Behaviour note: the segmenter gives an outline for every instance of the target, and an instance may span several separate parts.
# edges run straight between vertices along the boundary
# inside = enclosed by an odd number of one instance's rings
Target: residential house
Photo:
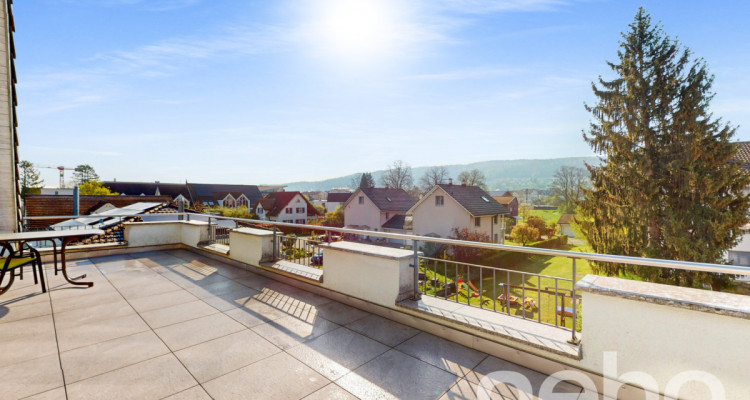
[[[562,214],[557,223],[560,228],[560,235],[566,235],[571,238],[575,238],[575,234],[571,227],[571,225],[575,218],[576,214]]]
[[[306,197],[299,192],[273,192],[266,195],[253,205],[253,211],[257,214],[258,219],[289,223],[306,224],[311,217],[317,218],[319,215],[313,204],[308,201]]]
[[[749,223],[742,227],[743,234],[738,244],[727,253],[727,258],[732,264],[742,266],[750,266],[750,223]],[[750,141],[746,142],[739,142],[735,144],[738,147],[737,152],[733,161],[739,163],[742,169],[746,174],[750,174]],[[743,191],[747,194],[750,190],[750,187],[746,187]]]
[[[519,203],[517,198],[509,191],[504,192],[497,195],[493,194],[493,198],[499,203],[507,207],[509,211],[509,217],[514,218],[518,217],[519,209]]]
[[[113,180],[115,181],[104,181],[103,185],[112,191],[121,195],[142,196],[168,196],[176,203],[183,201],[188,208],[192,203],[187,185],[187,183],[163,183],[158,181],[152,182],[126,182]]]
[[[489,194],[478,186],[457,185],[449,184],[438,184],[423,196],[408,212],[412,217],[412,232],[416,235],[431,235],[445,238],[453,236],[454,229],[461,230],[465,228],[472,232],[484,233],[488,235],[491,241],[498,243],[504,243],[505,220],[510,214],[509,209],[497,201]]]
[[[382,188],[358,188],[342,206],[344,210],[344,221],[345,227],[365,230],[382,231],[385,225],[392,219],[394,219],[389,226],[392,226],[396,220],[400,220],[416,202],[407,192],[402,189]]]
[[[346,203],[348,199],[352,196],[352,192],[328,192],[325,203],[326,212],[333,212],[339,207]]]

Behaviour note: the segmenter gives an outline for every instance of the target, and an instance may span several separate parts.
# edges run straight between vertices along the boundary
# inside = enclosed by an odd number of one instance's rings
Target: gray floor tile
[[[94,323],[109,319],[136,315],[135,311],[128,302],[123,299],[102,304],[91,304],[67,311],[63,312],[59,312],[55,309],[55,321],[56,329],[63,330],[92,323]]]
[[[345,326],[353,330],[389,346],[394,347],[418,334],[421,331],[396,322],[373,314],[371,314],[363,318],[350,323]]]
[[[239,283],[226,279],[212,284],[201,286],[196,286],[185,289],[200,299],[208,297],[218,296],[243,289],[247,289],[247,287]]]
[[[547,375],[538,372],[495,357],[490,356],[465,376],[470,383],[479,384],[485,376],[494,372],[503,371],[517,372],[525,376],[529,381],[531,385],[533,393],[520,393],[514,386],[501,382],[494,382],[488,387],[506,397],[514,397],[523,396],[533,399],[537,399],[536,395],[543,381],[549,378]],[[555,387],[555,391],[566,393],[581,393],[581,388],[566,382],[560,382]]]
[[[144,312],[139,315],[146,321],[152,329],[158,328],[218,313],[220,311],[200,300],[192,301],[167,307]]]
[[[174,291],[181,290],[179,286],[167,280],[164,280],[159,282],[142,286],[141,285],[119,289],[119,292],[127,299],[132,299],[166,293]]]
[[[304,400],[357,400],[357,397],[348,392],[334,383],[332,383],[315,392],[304,398]]]
[[[185,390],[198,384],[173,354],[169,354],[77,382],[67,386],[69,400],[88,399],[116,399],[120,400],[135,399],[141,400],[154,399],[159,399]]]
[[[481,397],[482,399],[489,400],[502,400],[507,399],[498,393],[470,382],[465,379],[461,379],[457,384],[450,388],[448,392],[442,396],[441,396],[439,400],[475,400]]]
[[[269,278],[264,277],[260,275],[255,274],[247,277],[235,279],[235,281],[253,289],[261,291],[267,285],[276,281]]]
[[[287,352],[330,380],[335,380],[389,350],[389,347],[348,329],[341,327],[307,342],[288,349]]]
[[[423,332],[396,347],[396,348],[401,351],[433,365],[462,377],[469,372],[488,356],[486,354],[466,347],[451,341]]]
[[[405,354],[395,350],[391,350],[336,381],[338,385],[360,398],[397,399],[434,399],[440,396],[459,380],[457,376]]]
[[[211,400],[211,398],[205,391],[201,386],[196,386],[191,388],[168,397],[163,400]]]
[[[242,331],[199,344],[176,352],[175,354],[198,381],[202,383],[210,380],[282,351],[258,335],[248,330]]]
[[[45,301],[40,301],[29,303],[20,302],[14,303],[0,304],[0,324],[10,322],[31,318],[48,315],[52,313],[52,308],[48,297]],[[12,293],[7,293],[3,296],[10,296]]]
[[[300,399],[318,390],[330,382],[325,378],[304,364],[285,353],[280,353],[203,384],[204,389],[216,400],[257,398],[258,399]]]
[[[57,346],[53,321],[51,315],[25,319],[0,325],[0,354],[2,354],[2,362],[0,362],[0,366],[4,367],[17,363],[57,353]]]
[[[156,329],[155,331],[170,348],[173,352],[179,350],[245,329],[245,327],[224,314],[219,313],[204,317]]]
[[[59,348],[62,352],[134,334],[149,330],[149,328],[137,314],[116,318],[97,321],[83,325],[74,326],[67,329],[57,329],[57,336]]]
[[[2,397],[9,399],[18,399],[29,396],[46,392],[63,385],[63,380],[62,373],[59,367],[59,359],[56,353],[46,356],[11,365],[4,365],[0,366],[0,388],[2,388]]]
[[[316,307],[318,314],[324,318],[341,325],[345,325],[370,315],[366,312],[358,309],[335,301],[332,301]]]
[[[170,351],[151,330],[144,332],[111,340],[61,353],[60,358],[66,380],[68,384],[153,358],[169,353]]]
[[[67,400],[66,392],[64,387],[60,387],[41,393],[28,397],[24,398],[24,400]]]
[[[149,311],[197,300],[197,297],[186,291],[183,290],[179,291],[173,291],[129,300],[130,304],[137,312],[142,313]]]
[[[285,349],[289,348],[301,343],[308,341],[339,327],[340,326],[325,319],[315,317],[305,320],[290,316],[256,326],[251,329],[280,348]]]
[[[92,304],[100,305],[122,301],[124,297],[114,290],[95,292],[83,292],[82,296],[74,297],[70,297],[62,299],[55,298],[52,303],[52,308],[55,313],[60,313],[85,308]]]

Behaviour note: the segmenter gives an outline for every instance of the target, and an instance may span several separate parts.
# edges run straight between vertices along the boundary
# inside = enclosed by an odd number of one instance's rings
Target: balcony
[[[72,276],[84,274],[96,284],[90,288],[71,287],[46,262],[46,276],[51,290],[44,295],[28,276],[0,298],[0,346],[3,356],[0,378],[5,398],[290,398],[405,398],[410,399],[543,398],[551,390],[570,399],[605,398],[595,393],[615,393],[616,398],[641,398],[674,390],[673,378],[686,370],[705,370],[717,377],[728,398],[742,398],[748,389],[743,366],[750,352],[742,343],[749,332],[750,302],[747,297],[590,276],[577,284],[582,303],[582,330],[571,343],[571,329],[481,308],[455,300],[424,295],[415,301],[413,292],[426,282],[416,282],[411,251],[355,243],[317,244],[326,255],[323,269],[308,265],[307,259],[276,260],[282,241],[272,232],[243,227],[229,232],[226,252],[204,247],[212,232],[205,221],[161,221],[125,224],[125,243],[109,247],[87,246],[71,249],[69,267]],[[679,398],[711,398],[710,387],[700,383],[677,386]],[[626,373],[639,370],[654,381],[632,380]]]

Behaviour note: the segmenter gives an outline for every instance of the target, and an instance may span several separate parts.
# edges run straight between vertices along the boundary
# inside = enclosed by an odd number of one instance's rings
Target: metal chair
[[[38,284],[41,278],[42,292],[46,293],[46,285],[44,279],[42,267],[41,257],[38,251],[26,243],[21,243],[20,248],[15,251],[8,243],[3,243],[0,252],[0,296],[8,291],[12,285],[17,275],[23,280],[23,267],[31,265],[35,284]],[[2,285],[6,274],[9,275],[7,284]]]

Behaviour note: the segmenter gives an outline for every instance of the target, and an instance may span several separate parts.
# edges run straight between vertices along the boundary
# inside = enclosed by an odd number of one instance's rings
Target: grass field
[[[557,305],[555,301],[554,291],[557,280],[558,293],[571,290],[573,274],[571,258],[563,257],[554,257],[531,255],[503,251],[490,254],[480,258],[471,265],[449,261],[429,261],[422,264],[421,271],[426,273],[427,280],[422,288],[424,293],[433,295],[447,282],[455,282],[460,278],[471,281],[477,289],[485,292],[480,297],[469,297],[467,291],[463,289],[457,294],[451,295],[447,299],[480,306],[480,298],[482,307],[499,311],[507,312],[506,303],[496,299],[503,293],[502,285],[509,284],[511,295],[519,298],[520,303],[525,298],[532,298],[537,304],[537,308],[511,307],[510,314],[524,315],[528,318],[542,321],[551,324],[555,324],[556,306],[562,306],[563,296],[557,296]],[[576,281],[581,279],[584,275],[593,273],[586,260],[576,260]],[[572,246],[566,246],[565,250],[586,252],[591,250],[588,246]],[[482,268],[479,266],[489,266],[503,269],[508,271],[499,271],[488,268]],[[565,296],[566,307],[571,307],[571,297]],[[541,277],[524,274],[527,273],[546,275],[550,277]],[[429,281],[437,279],[435,286]],[[566,322],[569,328],[571,322],[568,318]],[[542,288],[541,294],[537,289]]]

